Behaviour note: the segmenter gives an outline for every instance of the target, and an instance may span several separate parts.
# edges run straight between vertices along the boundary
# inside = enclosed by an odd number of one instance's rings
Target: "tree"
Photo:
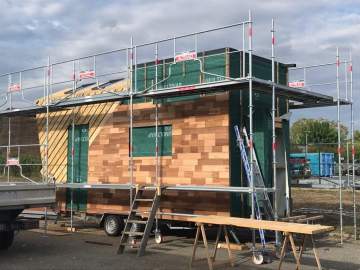
[[[359,160],[360,158],[360,132],[359,130],[355,130],[354,133],[354,141],[355,155],[355,159]]]
[[[338,137],[337,132],[337,122],[324,119],[300,119],[295,122],[292,126],[290,132],[290,137],[292,145],[298,148],[297,146],[304,146],[306,142],[306,133],[308,138],[308,151],[323,151],[336,152],[337,146]],[[348,130],[344,125],[340,125],[340,134],[341,142],[343,143],[347,140]],[[360,132],[359,135],[360,138]]]

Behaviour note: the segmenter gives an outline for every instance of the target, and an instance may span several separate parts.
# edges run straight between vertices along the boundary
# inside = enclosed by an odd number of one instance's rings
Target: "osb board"
[[[71,109],[49,113],[49,130],[48,135],[49,151],[48,155],[49,175],[54,177],[57,182],[66,182],[67,172],[67,155],[68,133],[68,128],[72,123],[73,117],[75,125],[84,124],[89,124],[89,145],[91,145],[99,132],[100,132],[102,126],[111,115],[111,113],[117,107],[117,103],[113,102],[109,103],[105,103],[81,106]],[[76,96],[92,95],[97,93],[100,91],[122,91],[126,85],[126,81],[122,81],[112,84],[101,90],[93,90],[94,86],[90,86],[77,91]],[[46,144],[46,130],[45,128],[46,114],[37,114],[38,134],[40,144]],[[66,96],[66,90],[55,93],[51,98],[53,100],[58,100]],[[45,148],[41,147],[41,156],[44,161],[45,156]],[[40,104],[43,100],[39,100]]]

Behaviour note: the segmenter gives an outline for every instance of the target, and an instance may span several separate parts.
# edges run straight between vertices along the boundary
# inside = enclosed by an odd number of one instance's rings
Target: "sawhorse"
[[[212,256],[210,255],[209,246],[207,239],[204,223],[196,223],[197,227],[197,229],[191,258],[190,263],[190,270],[195,260],[196,252],[198,246],[200,235],[200,231],[202,236],[202,237],[205,248],[207,261],[208,262],[209,270],[213,270],[213,262],[215,261],[219,244],[221,234],[222,230],[225,236],[226,248],[228,252],[229,262],[231,266],[234,266],[233,258],[232,253],[230,248],[230,244],[228,231],[226,225],[219,225],[217,231],[216,239],[215,244],[215,248],[213,252]]]
[[[280,255],[280,260],[278,269],[280,270],[285,257],[285,255],[288,243],[290,242],[292,252],[296,262],[296,269],[299,270],[301,269],[301,261],[302,257],[305,247],[305,242],[307,237],[311,239],[314,256],[316,260],[317,266],[319,270],[323,270],[322,269],[319,257],[317,253],[317,251],[314,240],[313,235],[302,234],[301,237],[301,243],[299,247],[299,253],[297,252],[297,248],[294,240],[293,233],[285,232]]]

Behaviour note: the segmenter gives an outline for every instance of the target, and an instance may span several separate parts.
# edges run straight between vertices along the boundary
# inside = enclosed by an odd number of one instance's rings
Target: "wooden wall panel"
[[[229,152],[228,131],[229,127],[228,110],[228,94],[222,94],[211,96],[205,96],[193,101],[179,102],[159,106],[159,125],[172,125],[172,156],[160,157],[160,184],[165,185],[175,185],[179,184],[190,185],[229,185]],[[129,124],[129,114],[127,105],[119,105],[113,112],[99,134],[90,146],[89,153],[89,183],[130,183],[129,162],[129,136],[128,132]],[[167,212],[179,212],[203,214],[208,213],[223,215],[229,215],[229,194],[209,192],[167,192],[162,200],[161,210]],[[112,212],[123,212],[128,210],[128,194],[123,192],[114,193],[110,196],[105,192],[96,191],[96,196],[89,195],[88,212],[95,213],[111,209]],[[134,157],[134,183],[141,184],[155,184],[155,157]],[[155,122],[155,106],[151,103],[134,104],[134,126],[152,126]],[[118,196],[126,196],[126,204],[119,205],[113,202],[121,201]]]

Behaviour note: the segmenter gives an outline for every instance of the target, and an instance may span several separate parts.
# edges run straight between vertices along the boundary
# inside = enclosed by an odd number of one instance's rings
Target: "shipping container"
[[[292,153],[290,154],[290,158],[305,158],[309,161],[311,170],[311,175],[314,176],[326,177],[330,177],[334,176],[334,153],[328,153],[321,152],[317,153]]]

